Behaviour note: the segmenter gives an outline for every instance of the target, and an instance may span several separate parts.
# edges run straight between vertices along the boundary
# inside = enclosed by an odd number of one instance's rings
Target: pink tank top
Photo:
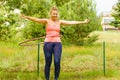
[[[60,24],[55,25],[49,24],[47,24],[46,27],[46,35],[45,42],[61,42],[60,37]]]

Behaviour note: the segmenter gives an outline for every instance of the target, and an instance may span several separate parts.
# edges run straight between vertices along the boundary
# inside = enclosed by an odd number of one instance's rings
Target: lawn
[[[62,59],[61,62],[61,71],[59,80],[120,80],[119,73],[120,75],[120,56],[119,52],[120,48],[120,44],[119,39],[120,32],[116,31],[107,31],[101,32],[103,31],[96,31],[91,34],[99,34],[99,38],[97,42],[90,46],[73,46],[75,45],[69,46],[63,45]],[[41,45],[40,52],[40,71],[39,78],[36,73],[37,69],[37,46],[24,46],[26,47],[20,46],[16,43],[6,42],[0,41],[0,80],[45,80],[44,75],[44,61],[43,44]],[[103,54],[102,41],[106,41],[106,74],[104,77],[103,70]],[[51,77],[50,75],[51,80],[55,79],[54,78],[54,63],[52,63],[51,70]]]

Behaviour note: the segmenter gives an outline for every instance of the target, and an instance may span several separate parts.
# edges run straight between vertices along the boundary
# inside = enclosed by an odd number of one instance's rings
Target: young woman
[[[23,18],[25,18],[39,23],[47,25],[46,26],[46,36],[44,44],[44,48],[45,62],[45,76],[46,80],[49,80],[50,72],[50,68],[52,61],[52,54],[54,54],[54,59],[55,73],[55,77],[54,75],[55,80],[58,80],[59,75],[60,71],[60,65],[62,50],[62,46],[60,38],[60,26],[63,25],[69,25],[82,24],[87,23],[90,21],[87,19],[84,21],[71,21],[61,20],[59,19],[59,15],[57,7],[52,7],[50,11],[50,19],[45,18],[41,19],[33,17],[22,15],[20,16]]]

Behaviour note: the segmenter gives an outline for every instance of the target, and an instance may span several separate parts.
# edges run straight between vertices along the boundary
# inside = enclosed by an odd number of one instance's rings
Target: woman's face
[[[58,11],[56,10],[51,11],[51,15],[50,13],[52,20],[57,20],[58,18]]]

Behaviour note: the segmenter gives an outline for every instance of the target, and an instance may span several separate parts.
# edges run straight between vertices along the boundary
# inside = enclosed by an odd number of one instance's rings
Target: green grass
[[[120,31],[95,31],[91,33],[91,35],[94,34],[98,34],[99,36],[99,38],[97,42],[100,42],[105,41],[109,43],[111,42],[112,44],[112,42],[115,43],[116,41],[116,43],[120,42]]]
[[[116,34],[117,37],[119,34],[119,32],[97,32],[93,32],[97,34],[99,33],[100,35],[99,41],[90,46],[82,46],[84,47],[76,46],[69,46],[63,45],[63,49],[61,63],[61,71],[59,80],[100,80],[119,80],[120,78],[119,76],[120,72],[120,56],[119,52],[120,48],[120,42],[113,42],[108,39],[104,36],[110,34],[112,35],[108,37],[112,37],[116,36],[111,33]],[[44,60],[43,45],[41,45],[40,54],[40,76],[38,77],[36,73],[37,67],[37,46],[31,46],[27,47],[19,46],[17,43],[5,42],[0,41],[0,80],[45,80],[44,75]],[[103,33],[102,34],[106,41],[106,76],[103,75],[103,60],[102,41],[101,33]],[[53,80],[54,74],[54,63],[52,63],[51,70],[51,77],[50,75],[51,80]],[[119,40],[119,38],[116,38],[116,40]],[[103,35],[104,34],[106,35]]]

